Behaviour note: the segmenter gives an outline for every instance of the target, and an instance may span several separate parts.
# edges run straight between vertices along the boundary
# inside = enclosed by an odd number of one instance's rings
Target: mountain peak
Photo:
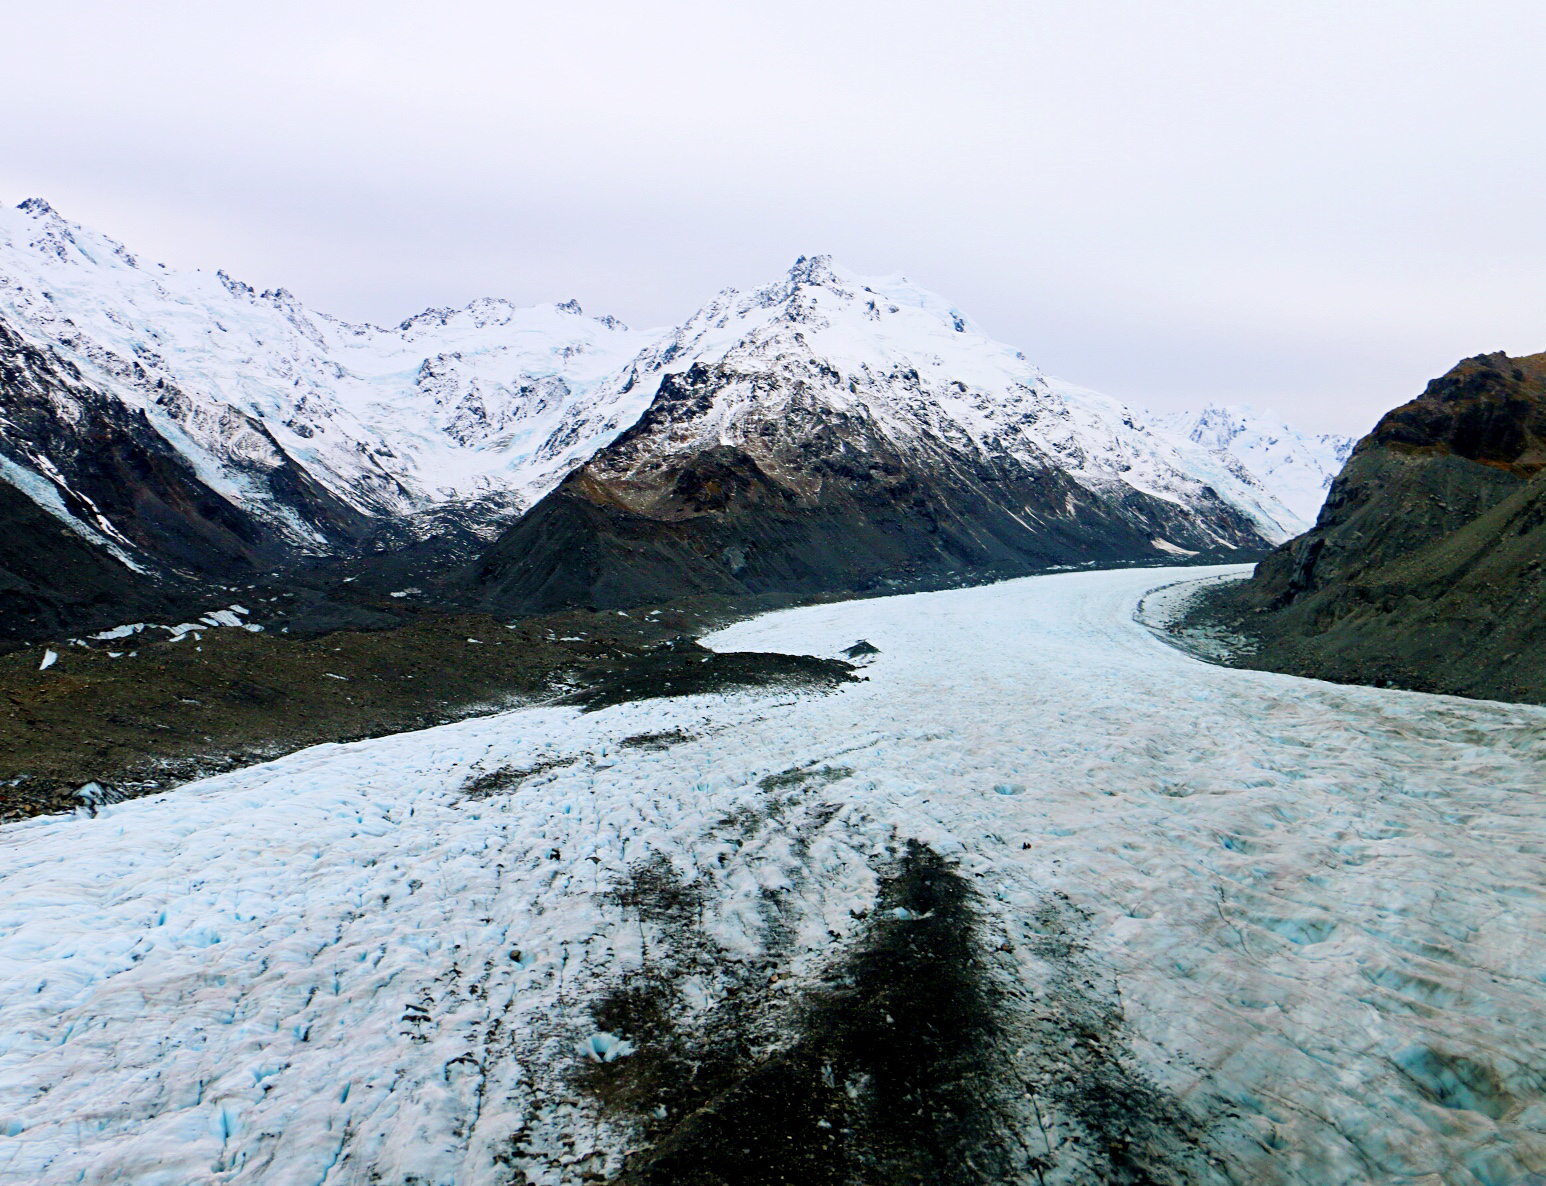
[[[425,512],[498,494],[477,516],[540,500],[568,473],[620,438],[661,398],[656,419],[682,431],[648,443],[661,458],[732,445],[765,462],[791,490],[810,491],[872,469],[849,429],[862,423],[873,453],[924,480],[939,468],[1061,475],[1076,503],[1127,489],[1213,524],[1222,540],[1248,528],[1208,502],[1223,491],[1271,535],[1279,514],[1209,453],[1150,438],[1133,415],[1098,396],[1048,381],[1023,355],[974,327],[952,303],[899,275],[860,276],[823,254],[806,255],[752,291],[725,290],[675,329],[631,331],[614,318],[586,316],[577,299],[525,308],[497,296],[420,312],[392,328],[349,324],[309,310],[286,289],[255,289],[224,271],[135,273],[133,259],[104,236],[57,218],[44,200],[0,212],[0,248],[11,283],[0,288],[0,312],[47,340],[84,376],[241,497],[243,507],[297,546],[321,546],[335,537],[331,513],[296,501],[282,466],[297,466],[326,498],[365,518],[412,534]],[[1155,524],[1154,533],[1193,551],[1208,545],[1203,529]],[[247,478],[255,465],[280,477],[255,488]],[[822,449],[806,456],[804,431]],[[1062,502],[1042,508],[1060,522]]]
[[[1265,483],[1292,512],[1306,523],[1313,522],[1331,483],[1350,453],[1354,439],[1336,434],[1309,434],[1293,428],[1274,412],[1244,404],[1225,405],[1210,403],[1198,412],[1173,412],[1157,417],[1155,422],[1171,436],[1235,458],[1254,476]]]
[[[30,197],[18,204],[16,208],[35,217],[52,216],[59,217],[57,212],[46,200],[39,197]]]
[[[810,256],[801,255],[789,270],[788,278],[792,286],[804,285],[821,286],[828,286],[839,282],[839,277],[833,265],[832,257],[827,253]]]

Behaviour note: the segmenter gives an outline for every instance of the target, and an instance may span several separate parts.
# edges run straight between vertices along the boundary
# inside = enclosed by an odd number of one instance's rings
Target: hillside
[[[1497,353],[1465,359],[1411,402],[1389,412],[1357,447],[1336,480],[1314,529],[1275,550],[1244,585],[1212,594],[1194,611],[1193,624],[1211,619],[1249,639],[1242,663],[1348,682],[1374,683],[1497,699],[1546,702],[1546,427],[1546,353],[1516,358]]]

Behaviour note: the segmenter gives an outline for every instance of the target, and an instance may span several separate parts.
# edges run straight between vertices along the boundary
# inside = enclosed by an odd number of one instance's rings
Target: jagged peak
[[[251,297],[256,296],[256,291],[252,285],[232,277],[222,269],[217,269],[216,276],[223,286],[233,295]]]
[[[799,285],[827,286],[841,282],[829,253],[810,256],[801,255],[789,270],[788,279],[792,286]]]
[[[407,332],[426,324],[431,324],[443,326],[459,311],[448,307],[430,307],[406,319],[395,328],[402,332]]]
[[[395,327],[397,332],[406,333],[430,327],[441,327],[464,315],[471,317],[474,323],[480,327],[490,324],[506,324],[516,316],[550,309],[557,313],[572,316],[585,316],[579,300],[572,298],[564,301],[528,307],[519,305],[504,297],[479,297],[461,308],[443,307],[431,307],[404,320]],[[588,318],[611,331],[628,332],[629,328],[623,321],[610,315],[601,315]]]
[[[14,207],[20,211],[38,217],[48,216],[61,217],[58,213],[45,199],[38,197],[29,197]]]
[[[275,289],[265,290],[260,294],[260,298],[271,302],[278,307],[287,308],[298,306],[300,303],[294,295],[287,289],[281,287]]]

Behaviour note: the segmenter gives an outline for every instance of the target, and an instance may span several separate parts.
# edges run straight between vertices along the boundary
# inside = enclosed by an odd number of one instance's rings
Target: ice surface
[[[1198,1120],[1223,1182],[1512,1184],[1546,1171],[1546,889],[1542,889],[1546,711],[1210,667],[1166,645],[1132,618],[1141,594],[1199,570],[1130,570],[1037,577],[988,587],[796,609],[742,623],[709,639],[713,647],[835,654],[861,637],[877,648],[861,682],[833,694],[747,693],[630,703],[591,713],[545,706],[357,744],[321,746],[159,796],[0,828],[0,1135],[0,1180],[22,1183],[435,1183],[574,1182],[615,1169],[632,1130],[600,1117],[572,1084],[581,1062],[634,1057],[587,1009],[600,991],[645,958],[651,933],[608,892],[625,872],[654,857],[698,892],[704,929],[726,965],[768,958],[768,895],[781,902],[779,970],[797,988],[854,933],[853,913],[870,909],[887,848],[917,837],[968,874],[1025,1001],[1047,992],[1047,967],[1033,952],[1049,901],[1079,918],[1089,991],[1113,1002],[1140,1070]],[[474,797],[463,788],[504,769],[510,790]],[[713,985],[687,985],[682,999],[708,1009]],[[759,828],[728,834],[726,822],[761,812]]]

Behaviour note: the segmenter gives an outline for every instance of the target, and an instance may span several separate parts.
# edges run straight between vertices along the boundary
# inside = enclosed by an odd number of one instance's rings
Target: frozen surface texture
[[[864,639],[867,682],[834,692],[715,695],[579,709],[536,708],[353,745],[319,747],[162,796],[0,829],[0,1181],[36,1183],[563,1183],[648,1176],[652,1148],[669,1158],[680,1100],[648,1077],[668,1023],[688,1052],[734,1031],[743,1062],[795,1076],[803,1065],[795,1032],[851,998],[810,996],[833,971],[905,970],[903,928],[967,920],[917,947],[940,984],[994,1015],[971,1031],[996,1133],[950,1135],[992,1154],[938,1181],[1518,1184],[1546,1175],[1546,891],[1542,890],[1546,711],[1209,667],[1161,643],[1132,617],[1139,598],[1182,573],[1130,570],[1033,578],[988,587],[790,610],[738,625],[709,640],[717,648],[836,654]],[[926,1033],[907,1031],[868,1053],[873,1078],[814,1060],[812,1092],[859,1111]],[[854,1034],[906,1030],[918,1017],[884,997]],[[820,1130],[833,1151],[863,1136],[858,1123]],[[841,1181],[833,1152],[807,1180]],[[671,1007],[651,1020],[647,986]]]

